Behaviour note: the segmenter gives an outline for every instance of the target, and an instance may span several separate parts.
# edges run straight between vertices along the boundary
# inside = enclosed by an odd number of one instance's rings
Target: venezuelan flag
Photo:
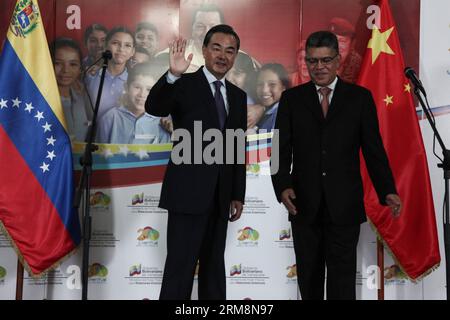
[[[55,266],[80,243],[80,229],[78,215],[72,206],[73,191],[73,169],[71,145],[67,133],[58,90],[37,0],[18,0],[15,7],[0,60],[0,224],[5,232],[10,238],[24,266],[32,275],[37,276]]]

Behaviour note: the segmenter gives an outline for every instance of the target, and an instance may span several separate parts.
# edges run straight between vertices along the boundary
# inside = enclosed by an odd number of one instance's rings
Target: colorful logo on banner
[[[158,240],[160,235],[158,230],[155,229],[149,226],[146,226],[146,227],[139,229],[138,230],[139,235],[137,238],[137,240],[142,241],[150,240],[151,241],[156,241]]]
[[[286,268],[288,271],[286,275],[288,279],[296,278],[297,276],[297,271],[296,264],[295,264],[291,266],[289,266]]]
[[[158,209],[159,201],[159,193],[143,192],[139,193],[130,195],[129,198],[129,203],[126,207],[130,209],[129,212],[136,214],[157,213],[164,213],[165,211]]]
[[[93,194],[91,194],[90,199],[90,204],[92,207],[103,208],[108,208],[108,207],[111,202],[111,200],[109,196],[102,192],[98,191]]]
[[[279,234],[279,240],[281,241],[286,240],[290,240],[291,238],[291,230],[290,228],[286,230],[286,229],[281,230]]]
[[[13,34],[17,37],[22,37],[24,38],[36,28],[38,24],[39,12],[37,8],[34,4],[32,0],[26,0],[18,2],[15,8],[11,22],[10,28]]]
[[[234,276],[239,275],[242,273],[242,265],[240,264],[238,265],[233,265],[230,269],[230,276]]]
[[[5,268],[1,266],[0,267],[0,281],[2,281],[6,276],[7,272]]]
[[[137,264],[139,265],[132,265],[129,269],[129,274],[131,277],[139,275],[142,273],[142,269],[141,264]]]
[[[293,245],[292,232],[290,228],[285,228],[287,229],[281,229],[278,233],[274,235],[274,242],[277,244],[278,248],[282,248],[291,249],[293,248]]]
[[[253,229],[250,227],[246,227],[244,228],[239,230],[238,233],[239,233],[238,240],[241,241],[249,240],[252,241],[257,241],[259,238],[259,233],[257,230]]]
[[[399,282],[404,283],[407,278],[406,274],[402,271],[398,265],[394,264],[389,267],[385,267],[384,270],[384,276],[386,284],[390,283],[391,282]]]
[[[144,286],[151,285],[161,285],[163,273],[163,269],[159,267],[140,264],[134,264],[129,267],[128,272],[129,276],[125,277],[129,285],[140,285]]]
[[[246,167],[247,174],[259,175],[258,174],[260,173],[261,169],[260,165],[257,163],[253,163],[255,164],[248,164]]]
[[[108,271],[107,267],[99,263],[93,263],[93,264],[89,266],[88,275],[89,278],[93,278],[106,279],[107,275],[108,275]]]
[[[232,265],[230,269],[230,275],[228,284],[233,285],[241,285],[245,284],[252,285],[267,285],[267,280],[271,278],[264,272],[264,270],[259,268],[259,266],[254,266],[242,265],[242,263],[238,265]]]
[[[139,204],[143,204],[144,200],[144,193],[140,193],[142,194],[135,194],[132,199],[132,204],[133,206]]]

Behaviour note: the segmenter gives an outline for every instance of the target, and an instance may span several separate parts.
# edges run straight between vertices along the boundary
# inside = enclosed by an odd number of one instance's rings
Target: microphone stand
[[[90,189],[92,170],[92,153],[98,150],[98,146],[93,143],[96,132],[96,121],[104,83],[106,69],[108,65],[108,60],[112,57],[110,51],[105,51],[102,56],[103,62],[99,87],[91,126],[88,131],[86,144],[83,156],[79,159],[82,166],[82,172],[78,188],[75,195],[73,207],[78,211],[83,193],[84,191],[83,223],[83,233],[82,277],[82,300],[87,300],[88,288],[89,251],[90,247],[91,229],[91,224],[92,220],[90,214]]]
[[[449,208],[449,190],[450,168],[450,150],[446,149],[445,145],[436,127],[430,111],[425,104],[420,93],[421,88],[424,91],[424,89],[419,87],[413,82],[414,88],[414,92],[419,101],[422,108],[435,135],[442,150],[443,154],[443,158],[437,166],[443,169],[444,173],[445,192],[444,197],[444,217],[443,221],[444,235],[445,257],[446,263],[446,292],[447,300],[450,300],[450,288],[449,284],[450,274],[450,231]]]

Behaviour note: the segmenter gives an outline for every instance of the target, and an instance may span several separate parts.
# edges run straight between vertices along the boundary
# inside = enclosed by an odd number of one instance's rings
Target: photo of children
[[[290,81],[286,69],[280,63],[269,63],[262,66],[257,75],[256,90],[257,102],[264,107],[265,111],[262,117],[257,124],[258,131],[264,130],[267,132],[273,130],[278,109],[278,105],[281,97],[282,92],[290,87]]]
[[[108,31],[107,28],[100,24],[92,24],[85,29],[84,34],[84,43],[88,53],[86,57],[84,57],[82,62],[83,66],[84,71],[97,61],[101,57],[103,52],[105,48],[105,42]],[[101,60],[98,64],[99,68],[101,65]]]
[[[127,67],[127,63],[135,53],[135,46],[133,33],[123,26],[119,26],[110,30],[106,38],[106,49],[112,51],[112,59],[109,60],[104,82],[103,89],[98,112],[98,118],[100,118],[110,109],[119,105],[119,98],[124,94],[124,86],[127,80],[128,74]],[[101,77],[101,69],[98,69],[94,75],[88,73],[84,79],[87,91],[88,91],[93,103],[96,101]]]
[[[68,133],[72,141],[85,141],[89,125],[93,115],[93,111],[90,104],[84,88],[79,81],[82,68],[82,59],[80,46],[74,40],[67,38],[56,38],[50,45],[50,51],[55,71],[58,88],[60,93],[61,101],[66,121]]]
[[[170,143],[170,135],[160,124],[161,118],[150,115],[145,112],[145,102],[150,90],[161,75],[161,69],[150,63],[137,64],[137,65],[129,71],[128,77],[125,88],[125,93],[121,99],[123,102],[120,106],[109,109],[99,120],[99,124],[97,134],[97,142],[101,143],[122,144],[145,144],[166,143]]]
[[[158,50],[159,46],[159,35],[156,26],[149,22],[141,22],[137,24],[135,32],[135,39],[136,47],[141,47],[147,51],[150,58],[154,57]]]

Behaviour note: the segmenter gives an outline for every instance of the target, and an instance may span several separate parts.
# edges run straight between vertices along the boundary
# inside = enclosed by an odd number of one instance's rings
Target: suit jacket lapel
[[[209,83],[201,67],[200,69],[195,72],[198,78],[197,84],[199,96],[203,103],[200,103],[205,106],[205,112],[207,113],[208,117],[213,123],[214,127],[219,128],[219,118],[213,94]]]
[[[227,127],[233,128],[232,124],[234,119],[236,115],[236,109],[238,106],[237,100],[237,96],[234,91],[234,89],[228,80],[225,80],[226,86],[227,97],[228,105],[228,112],[226,121],[225,126],[225,128],[229,128]]]
[[[308,87],[307,89],[308,91],[306,105],[310,110],[316,118],[319,121],[323,123],[324,119],[322,111],[322,107],[321,107],[318,94],[316,90],[315,84],[311,81],[308,83]],[[301,99],[300,102],[301,104]]]
[[[326,120],[327,122],[330,121],[343,109],[342,106],[345,101],[345,94],[346,88],[347,88],[345,84],[342,80],[338,78],[329,108],[329,109]]]

